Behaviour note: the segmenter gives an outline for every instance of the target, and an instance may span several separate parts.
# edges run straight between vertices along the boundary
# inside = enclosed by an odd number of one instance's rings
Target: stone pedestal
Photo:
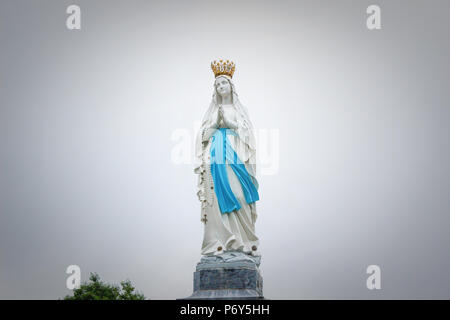
[[[203,256],[201,260],[197,265],[194,275],[194,291],[192,295],[185,299],[264,299],[263,294],[263,280],[259,268],[261,256],[253,256],[240,252],[231,251],[214,256]]]

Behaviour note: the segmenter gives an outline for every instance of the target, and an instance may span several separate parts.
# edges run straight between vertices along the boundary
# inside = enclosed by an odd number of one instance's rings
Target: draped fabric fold
[[[212,138],[212,142],[210,151],[211,155],[211,173],[213,178],[215,193],[217,197],[221,213],[226,213],[241,209],[241,205],[231,190],[226,169],[226,164],[231,167],[238,178],[246,201],[249,204],[259,200],[259,195],[257,189],[252,181],[251,177],[247,170],[228,140],[227,134],[236,135],[236,134],[233,130],[226,128],[219,128],[214,134]]]

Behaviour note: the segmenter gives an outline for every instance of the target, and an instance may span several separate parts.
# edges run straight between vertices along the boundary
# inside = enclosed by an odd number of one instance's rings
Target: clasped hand
[[[214,118],[215,122],[213,123],[213,127],[218,128],[221,120],[223,120],[223,122],[226,127],[234,129],[237,128],[237,123],[235,120],[235,116],[234,112],[231,111],[233,110],[226,109],[224,110],[223,106],[220,105],[218,109]]]

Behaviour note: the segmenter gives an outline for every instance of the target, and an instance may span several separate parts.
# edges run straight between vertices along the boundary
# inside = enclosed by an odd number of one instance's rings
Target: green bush
[[[120,287],[116,285],[112,285],[101,281],[99,275],[96,273],[91,273],[89,278],[90,282],[80,284],[80,288],[73,290],[73,296],[66,295],[63,300],[145,300],[145,296],[138,292],[136,292],[134,287],[129,280],[123,281],[120,283]]]

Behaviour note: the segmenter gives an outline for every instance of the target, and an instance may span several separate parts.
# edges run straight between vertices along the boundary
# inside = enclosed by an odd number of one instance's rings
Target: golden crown
[[[232,78],[233,75],[235,70],[235,63],[229,60],[224,61],[222,60],[216,61],[216,60],[212,62],[211,61],[211,66],[212,70],[214,73],[215,77],[217,77],[221,75],[226,75]]]

